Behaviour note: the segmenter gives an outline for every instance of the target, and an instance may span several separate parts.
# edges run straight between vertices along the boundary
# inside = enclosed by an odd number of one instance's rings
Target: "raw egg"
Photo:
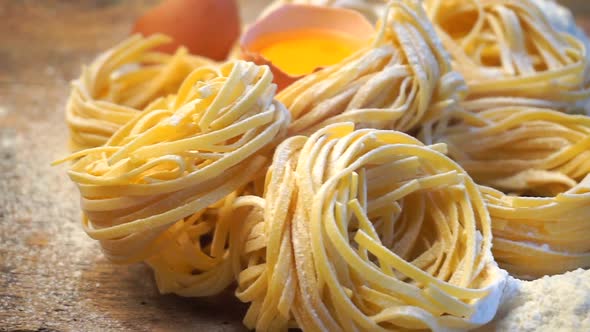
[[[253,24],[243,35],[240,44],[243,59],[270,66],[280,90],[296,80],[317,70],[340,62],[368,44],[374,35],[374,27],[360,14],[352,10],[309,5],[293,4],[286,4],[269,13]]]
[[[173,38],[173,42],[160,48],[161,51],[172,53],[181,45],[186,46],[192,54],[201,55],[216,60],[225,60],[240,34],[240,21],[238,7],[235,0],[165,0],[138,19],[133,29],[133,33],[140,33],[144,35],[149,35],[157,33],[163,33]]]

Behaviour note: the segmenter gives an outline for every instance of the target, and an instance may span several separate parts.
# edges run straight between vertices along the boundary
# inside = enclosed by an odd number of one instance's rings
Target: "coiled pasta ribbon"
[[[449,150],[449,155],[463,167],[478,184],[489,186],[511,193],[544,196],[553,196],[573,187],[590,172],[590,117],[564,114],[554,110],[516,106],[490,109],[476,113],[461,111],[453,112],[448,121],[440,123],[432,129],[426,126],[423,135],[426,142],[436,141],[447,143]]]
[[[552,108],[569,111],[580,111],[586,109],[590,92],[590,77],[588,69],[587,51],[583,42],[566,33],[555,30],[545,13],[531,0],[425,0],[425,7],[445,47],[453,58],[453,67],[464,76],[468,86],[469,95],[464,107],[470,110],[479,110],[497,106],[523,105]]]
[[[182,296],[195,297],[217,295],[235,281],[235,275],[240,271],[235,271],[233,262],[240,259],[239,252],[235,249],[241,247],[235,243],[236,228],[240,225],[243,218],[236,214],[235,204],[237,195],[244,191],[240,188],[220,201],[210,205],[205,209],[186,218],[174,224],[156,239],[149,250],[154,254],[146,260],[154,272],[156,283],[160,293],[174,293]],[[257,169],[243,169],[247,171],[257,172]]]
[[[123,263],[147,260],[155,271],[160,290],[190,296],[210,295],[218,292],[234,280],[232,271],[227,269],[232,256],[228,247],[231,222],[228,214],[237,193],[256,178],[265,165],[271,147],[285,134],[290,114],[281,104],[273,99],[276,88],[269,68],[241,61],[227,63],[219,67],[202,67],[194,71],[185,79],[174,97],[160,100],[121,127],[104,146],[75,153],[67,159],[80,158],[67,173],[80,189],[82,208],[85,216],[83,224],[89,236],[100,241],[104,253],[112,261]]]
[[[244,321],[246,326],[261,331],[283,330],[294,325],[306,331],[392,331],[400,329],[417,329],[472,328],[491,320],[497,307],[505,274],[495,264],[491,255],[491,229],[489,216],[477,186],[459,166],[443,154],[445,145],[426,146],[410,136],[399,132],[368,129],[354,131],[353,123],[329,125],[309,137],[297,136],[285,140],[277,149],[267,175],[264,199],[251,200],[255,208],[245,223],[239,238],[243,243],[243,271],[239,274],[237,295],[243,302],[252,302]]]
[[[500,266],[507,270],[512,274],[525,279],[533,279],[548,275],[560,274],[580,268],[590,268],[590,242],[587,237],[590,232],[590,174],[576,186],[554,197],[517,197],[505,195],[494,189],[481,186],[492,219],[493,235],[493,253]]]
[[[499,191],[482,186],[492,220],[494,240],[493,253],[499,264],[513,274],[526,278],[534,278],[549,274],[558,274],[581,267],[590,267],[590,243],[587,235],[590,228],[590,196],[588,192],[590,165],[590,117],[565,114],[554,110],[530,108],[514,106],[491,109],[477,113],[455,112],[451,120],[439,123],[438,128],[430,129],[428,136],[439,136],[435,141],[447,143],[450,156],[462,166],[479,184],[494,187],[512,195],[505,195]],[[529,195],[534,197],[515,197],[514,194]]]
[[[457,102],[464,83],[462,77],[451,69],[449,59],[423,9],[418,1],[409,0],[390,2],[381,22],[373,45],[356,53],[338,64],[322,69],[299,80],[281,91],[276,97],[291,111],[293,121],[289,129],[291,134],[303,133],[308,134],[329,124],[346,121],[354,122],[362,127],[382,128],[409,131],[419,126],[422,121],[435,119],[445,110]]]
[[[180,48],[173,56],[153,50],[171,39],[163,35],[155,35],[144,38],[139,35],[135,35],[100,55],[89,67],[83,67],[81,77],[73,82],[66,110],[66,119],[70,129],[72,148],[76,150],[103,145],[120,127],[129,121],[140,111],[156,98],[176,92],[183,80],[193,69],[210,63],[210,60],[190,55],[185,48]]]

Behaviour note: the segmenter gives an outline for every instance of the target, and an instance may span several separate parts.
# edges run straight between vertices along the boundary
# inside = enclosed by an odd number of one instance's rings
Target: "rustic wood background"
[[[64,105],[67,97],[69,81],[78,76],[81,64],[88,63],[98,53],[124,38],[129,33],[132,21],[157,1],[94,0],[90,1],[22,0],[0,0],[0,331],[175,331],[244,331],[241,321],[246,306],[235,300],[230,292],[214,298],[188,299],[170,295],[158,295],[150,271],[144,265],[118,266],[109,263],[101,255],[97,244],[85,236],[79,224],[78,193],[65,175],[65,167],[49,167],[51,161],[67,155],[67,129],[63,120]],[[575,11],[582,26],[590,27],[585,19],[590,13],[590,1],[563,1]],[[269,0],[241,0],[244,21],[254,17]]]

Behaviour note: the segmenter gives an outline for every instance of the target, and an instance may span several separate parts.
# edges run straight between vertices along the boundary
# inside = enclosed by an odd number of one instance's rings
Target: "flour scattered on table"
[[[506,284],[503,302],[494,321],[490,324],[478,330],[479,332],[496,331],[517,331],[522,332],[545,331],[590,331],[590,270],[579,269],[562,275],[546,277],[532,281],[522,281],[509,277]]]

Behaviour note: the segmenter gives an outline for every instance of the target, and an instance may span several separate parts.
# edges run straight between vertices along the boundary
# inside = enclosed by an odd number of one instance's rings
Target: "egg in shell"
[[[225,60],[240,34],[240,21],[239,12],[236,0],[165,0],[155,7],[151,9],[138,19],[133,29],[133,33],[140,33],[145,36],[160,33],[165,34],[173,38],[173,42],[158,49],[165,52],[172,53],[181,45],[186,46],[191,53],[207,57],[216,60]]]
[[[300,4],[285,4],[277,8],[260,19],[247,29],[240,40],[241,56],[244,60],[252,61],[260,65],[269,65],[274,75],[274,80],[280,90],[293,82],[319,69],[338,63],[369,44],[375,33],[373,25],[356,11],[346,9]]]

